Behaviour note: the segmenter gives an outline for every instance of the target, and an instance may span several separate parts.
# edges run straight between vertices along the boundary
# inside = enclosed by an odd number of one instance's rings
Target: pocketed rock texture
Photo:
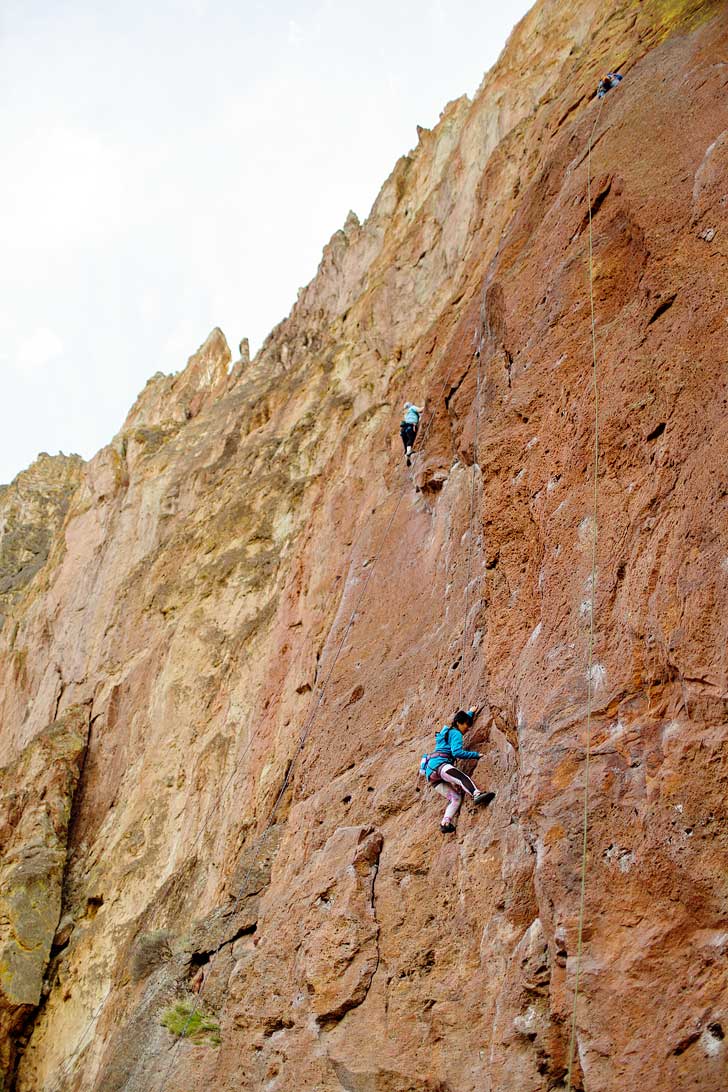
[[[13,608],[0,638],[0,761],[10,765],[74,704],[86,710],[91,732],[69,833],[60,928],[40,1003],[6,1083],[20,1092],[193,1092],[252,1089],[270,1092],[544,1092],[565,1087],[576,972],[591,610],[594,614],[585,922],[572,1087],[590,1092],[722,1092],[728,1084],[728,861],[726,756],[728,199],[728,14],[724,3],[659,0],[612,4],[542,0],[519,25],[473,101],[458,99],[395,167],[364,224],[352,214],[326,247],[318,274],[254,359],[235,363],[217,330],[178,376],[150,380],[120,434],[87,465],[47,560]],[[485,754],[473,776],[498,794],[489,811],[464,807],[455,836],[438,833],[443,802],[416,776],[420,755],[458,704],[483,705],[467,742]],[[594,401],[589,288],[588,142],[593,132],[591,203],[600,443],[596,569],[592,574]],[[410,474],[397,433],[403,399],[428,401]],[[218,1035],[175,1036],[165,1025],[191,1001]],[[592,97],[600,75],[621,65],[625,81],[600,104]]]

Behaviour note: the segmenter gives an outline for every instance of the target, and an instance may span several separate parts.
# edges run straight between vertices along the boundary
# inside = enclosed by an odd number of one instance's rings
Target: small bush
[[[190,1039],[198,1043],[207,1042],[215,1046],[220,1045],[221,1039],[219,1022],[200,1007],[195,1008],[194,1001],[185,999],[176,1002],[163,1011],[160,1023],[173,1035]]]

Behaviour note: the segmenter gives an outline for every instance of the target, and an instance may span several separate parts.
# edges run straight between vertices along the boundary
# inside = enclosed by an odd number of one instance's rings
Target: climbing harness
[[[431,759],[438,758],[443,758],[445,761],[452,762],[452,755],[444,752],[437,751],[430,753],[424,753],[421,759],[419,771],[423,775],[429,783],[432,783],[432,775],[435,771],[428,772],[427,768]]]
[[[454,764],[455,760],[451,751],[441,751],[437,750],[430,753],[424,753],[421,758],[419,769],[419,773],[425,776],[428,783],[432,783],[432,774],[436,772],[436,768],[428,772],[428,766],[431,759],[442,758],[449,763]],[[444,737],[444,743],[449,749],[449,736],[453,726],[447,725]]]
[[[600,452],[599,441],[599,403],[593,278],[593,246],[591,180],[591,157],[594,134],[601,115],[603,103],[602,99],[589,136],[587,163],[587,184],[589,243],[588,256],[592,359],[592,384],[594,403],[593,493],[592,520],[591,582],[589,602],[589,630],[587,684],[587,713],[582,833],[581,871],[574,995],[568,1056],[566,1092],[572,1092],[572,1079],[576,1037],[576,1026],[583,942],[587,864],[589,788],[591,749],[591,725],[593,690],[592,674],[594,647],[594,601],[596,585],[598,535],[599,463]]]

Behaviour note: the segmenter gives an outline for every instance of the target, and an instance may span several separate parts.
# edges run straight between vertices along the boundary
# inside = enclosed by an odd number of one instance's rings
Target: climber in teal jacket
[[[400,425],[400,433],[405,451],[406,462],[409,467],[412,463],[410,458],[417,433],[420,417],[424,410],[424,405],[419,407],[408,401],[404,403],[404,411],[403,418]]]
[[[479,759],[483,757],[480,752],[465,749],[462,728],[471,727],[476,711],[472,709],[467,711],[459,710],[452,719],[452,725],[445,725],[436,735],[434,752],[422,756],[420,769],[434,789],[449,800],[440,827],[442,834],[455,832],[455,818],[461,806],[464,792],[471,796],[476,804],[489,805],[494,798],[495,793],[480,791],[471,778],[453,765],[454,760]]]

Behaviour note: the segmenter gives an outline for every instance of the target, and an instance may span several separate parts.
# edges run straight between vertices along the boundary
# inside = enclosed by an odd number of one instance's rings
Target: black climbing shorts
[[[414,445],[417,429],[415,425],[404,422],[402,422],[400,426],[400,433],[405,450]]]

